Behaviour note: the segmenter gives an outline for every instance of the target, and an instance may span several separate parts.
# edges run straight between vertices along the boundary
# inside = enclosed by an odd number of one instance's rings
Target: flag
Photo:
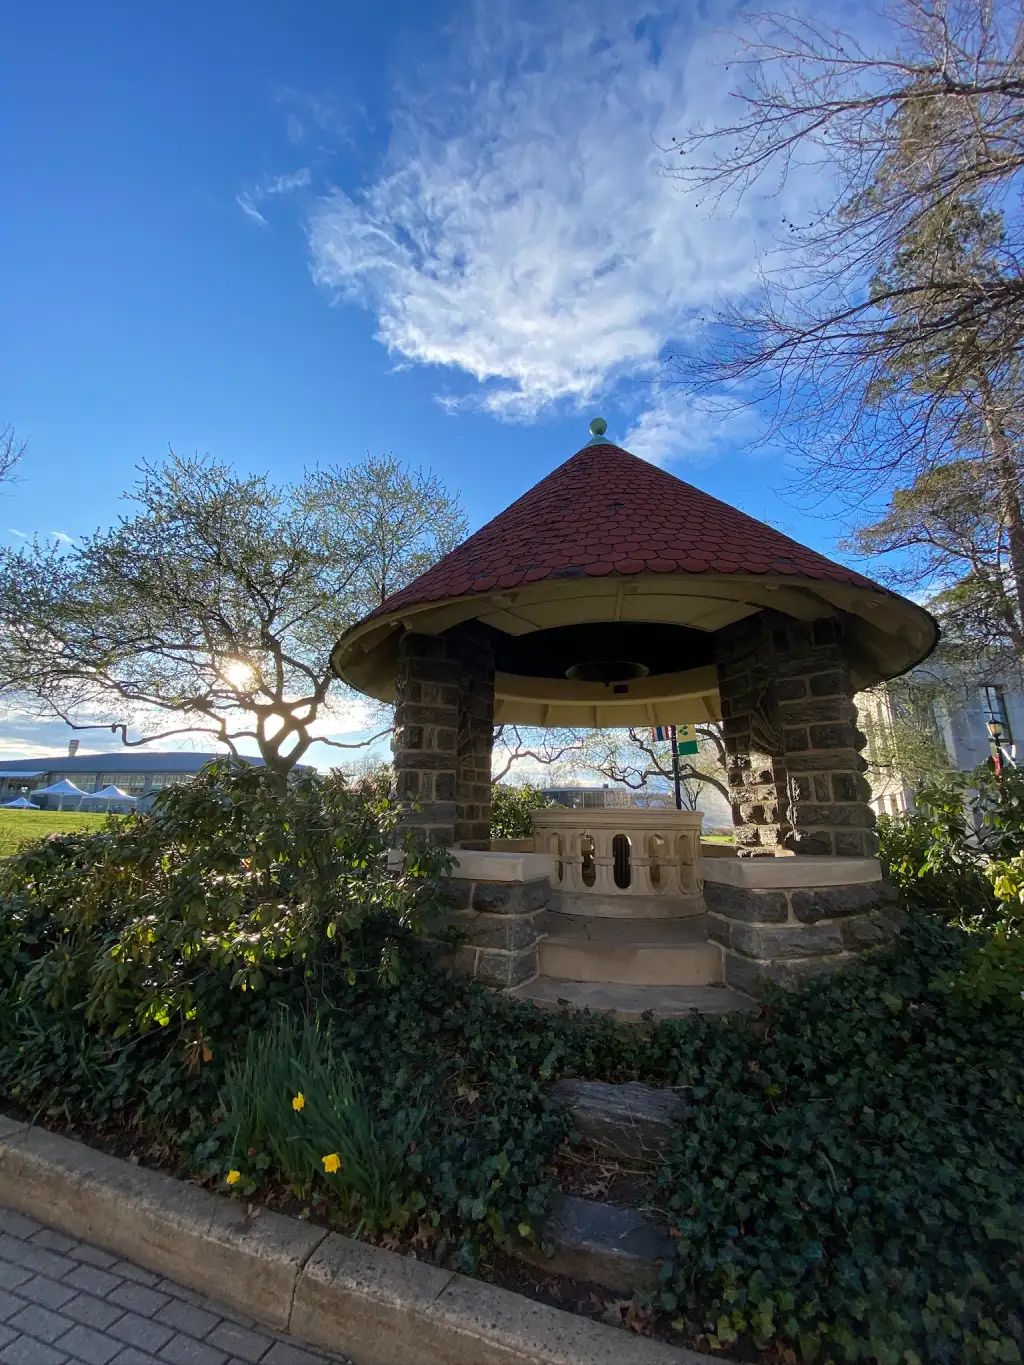
[[[690,725],[678,725],[676,729],[676,751],[679,756],[693,755],[698,752],[698,743],[695,732],[694,727]]]
[[[656,742],[669,742],[671,739],[671,727],[666,726],[662,727],[652,727],[651,732],[651,739]]]

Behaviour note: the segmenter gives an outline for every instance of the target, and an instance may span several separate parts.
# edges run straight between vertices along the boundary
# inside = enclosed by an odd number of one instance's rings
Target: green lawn
[[[15,853],[25,844],[53,832],[82,832],[101,828],[107,817],[105,813],[90,813],[0,810],[0,857],[5,857]]]

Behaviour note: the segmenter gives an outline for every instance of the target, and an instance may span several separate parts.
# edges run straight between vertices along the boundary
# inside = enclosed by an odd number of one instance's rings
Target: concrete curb
[[[87,1240],[311,1344],[350,1356],[357,1365],[611,1365],[720,1365],[720,1359],[659,1343],[539,1303],[509,1291],[267,1211],[248,1218],[241,1204],[168,1176],[133,1165],[46,1130],[0,1116],[0,1203],[29,1215],[72,1237]]]

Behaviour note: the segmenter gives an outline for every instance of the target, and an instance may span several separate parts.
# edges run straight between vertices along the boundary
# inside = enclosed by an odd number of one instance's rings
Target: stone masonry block
[[[854,955],[848,953],[827,958],[812,958],[787,962],[759,962],[733,952],[726,952],[724,956],[724,978],[727,986],[756,998],[762,997],[770,986],[794,989],[813,977],[825,975],[854,960]]]
[[[841,694],[847,691],[849,684],[843,672],[836,670],[814,675],[807,680],[810,693],[813,697],[821,697]]]
[[[832,830],[820,829],[794,829],[787,834],[785,842],[787,848],[793,849],[797,854],[810,855],[833,856],[837,853]]]
[[[779,891],[737,888],[706,881],[704,888],[704,898],[709,912],[736,921],[771,924],[787,922],[788,908],[785,892]]]
[[[767,926],[734,924],[731,933],[731,949],[747,956],[774,961],[783,959],[825,956],[843,951],[844,944],[840,927],[830,924],[795,926]]]
[[[794,727],[787,726],[783,732],[783,746],[786,754],[803,752],[810,748],[811,744],[808,730],[806,726]]]
[[[884,944],[891,936],[882,923],[875,920],[873,916],[858,916],[842,923],[841,931],[844,947],[854,951],[859,951]]]
[[[551,893],[550,882],[546,877],[520,883],[479,882],[474,884],[471,899],[471,907],[478,912],[493,914],[525,914],[539,910],[549,903]]]
[[[776,685],[775,690],[776,699],[781,703],[791,702],[806,698],[808,693],[807,681],[802,678],[781,679]]]
[[[707,918],[707,936],[710,941],[718,943],[725,947],[730,947],[731,931],[733,921],[726,917],[714,914],[709,912]]]
[[[823,772],[831,773],[839,771],[858,773],[863,770],[863,761],[854,747],[850,746],[841,749],[802,753],[787,758],[790,775]]]
[[[838,826],[860,828],[872,827],[874,823],[874,813],[862,802],[810,804],[798,801],[792,805],[789,812],[792,823],[798,828],[821,826]]]
[[[454,733],[458,718],[456,708],[405,701],[402,710],[402,725],[442,726]]]
[[[439,888],[439,900],[442,907],[453,910],[469,910],[471,902],[472,883],[464,879],[450,878],[441,882]]]
[[[482,949],[495,949],[507,952],[516,952],[537,946],[538,939],[536,912],[522,915],[483,915],[472,912],[459,912],[451,918],[451,925],[464,933],[466,944]]]
[[[854,743],[855,729],[853,725],[848,722],[831,724],[815,724],[810,726],[810,735],[811,747],[818,750],[827,749],[856,748]]]
[[[827,672],[839,672],[841,677],[847,676],[839,649],[834,645],[818,647],[799,654],[778,655],[773,663],[773,669],[777,677],[806,677]],[[844,686],[850,685],[844,682]]]
[[[479,951],[476,968],[476,979],[485,984],[500,987],[510,987],[521,984],[536,977],[539,970],[537,948],[533,947],[520,952],[508,953],[489,951]]]
[[[877,838],[872,830],[836,829],[833,835],[834,848],[837,856],[874,856],[877,851]]]
[[[424,772],[453,771],[453,759],[451,754],[432,750],[421,751],[407,746],[402,757],[403,772],[417,771]]]
[[[841,696],[825,698],[797,700],[780,704],[778,709],[780,718],[786,724],[799,723],[803,724],[844,722],[850,720],[850,704],[847,698]]]
[[[808,890],[794,890],[791,894],[791,903],[795,917],[803,923],[814,924],[821,920],[839,919],[856,915],[862,915],[872,910],[888,907],[898,903],[898,895],[889,883],[881,881],[864,884]]]

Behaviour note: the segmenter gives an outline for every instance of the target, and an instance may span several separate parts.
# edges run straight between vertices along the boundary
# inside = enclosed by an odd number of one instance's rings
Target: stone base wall
[[[768,985],[796,986],[809,977],[825,973],[855,960],[865,950],[883,945],[898,936],[907,920],[896,893],[888,883],[878,882],[816,889],[756,889],[706,882],[703,890],[708,912],[708,937],[723,947],[725,984],[757,998]]]
[[[538,974],[538,919],[551,897],[550,882],[546,877],[524,882],[474,881],[453,877],[445,883],[443,894],[444,908],[428,927],[428,936],[437,938],[444,929],[456,929],[463,937],[460,945],[443,959],[444,964],[457,972],[491,986],[509,987],[531,982]]]

